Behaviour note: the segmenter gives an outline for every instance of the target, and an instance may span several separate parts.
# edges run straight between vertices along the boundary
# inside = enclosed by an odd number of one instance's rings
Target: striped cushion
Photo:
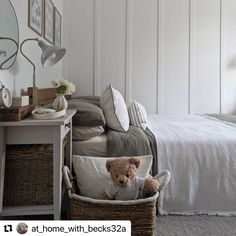
[[[147,120],[147,114],[145,109],[143,105],[134,100],[130,100],[129,104],[128,105],[128,111],[131,125],[139,127],[145,130],[147,125],[146,126]]]

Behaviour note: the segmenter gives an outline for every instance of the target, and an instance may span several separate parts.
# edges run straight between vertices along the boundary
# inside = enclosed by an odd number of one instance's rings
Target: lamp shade
[[[66,52],[66,49],[59,46],[55,46],[47,45],[44,41],[40,40],[38,42],[39,47],[42,49],[41,62],[43,66],[44,67],[48,67],[52,66],[62,59]]]

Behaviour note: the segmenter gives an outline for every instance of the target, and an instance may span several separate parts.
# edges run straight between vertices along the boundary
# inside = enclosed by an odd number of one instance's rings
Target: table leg
[[[65,162],[69,169],[72,171],[72,122],[70,122],[70,131],[67,137],[68,137],[67,143],[66,146],[66,158]]]
[[[61,139],[62,133],[61,126],[55,126],[53,130],[53,141],[54,139],[53,146],[53,178],[54,206],[54,220],[60,220],[61,216],[61,204],[62,196],[61,198],[62,188],[62,147],[63,149],[62,141],[62,137]]]
[[[4,185],[5,167],[5,162],[6,150],[5,146],[6,148],[5,141],[6,143],[5,136],[5,129],[4,127],[0,127],[0,214],[1,214],[3,207],[3,203]]]

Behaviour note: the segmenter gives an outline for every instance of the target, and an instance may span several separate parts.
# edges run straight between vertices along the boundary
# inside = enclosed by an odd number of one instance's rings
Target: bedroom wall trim
[[[99,95],[100,89],[100,67],[101,63],[100,62],[101,58],[100,45],[101,37],[100,33],[101,33],[100,27],[101,29],[100,14],[101,16],[100,7],[100,0],[94,0],[94,46],[94,70],[93,89],[93,95]]]
[[[194,98],[196,97],[195,92],[195,88],[194,71],[195,70],[194,65],[195,52],[194,47],[195,42],[194,41],[195,36],[194,33],[195,18],[194,11],[195,5],[195,1],[193,0],[188,0],[190,1],[189,4],[189,92],[188,90],[189,96],[189,114],[194,113],[195,109],[195,103]]]
[[[159,68],[159,55],[158,57],[159,53],[159,32],[160,24],[159,26],[160,22],[159,17],[160,4],[160,0],[158,0],[157,3],[157,60],[156,77],[156,95],[157,93],[156,100],[156,113],[158,113],[159,107],[159,99],[158,95],[159,89],[159,72],[158,74]]]
[[[163,34],[162,34],[164,26],[164,11],[163,0],[158,0],[158,21],[157,28],[158,26],[157,33],[158,31],[157,40],[157,45],[158,43],[157,50],[157,109],[157,113],[161,113],[161,112],[163,105],[163,95],[162,97],[163,85],[162,81],[163,75],[163,70],[162,72],[163,64]]]
[[[220,86],[219,84],[220,90],[220,98],[219,96],[220,102],[220,114],[222,114],[222,109],[224,94],[224,82],[223,84],[224,78],[224,73],[225,75],[224,66],[225,62],[224,57],[224,53],[225,49],[224,44],[225,46],[225,39],[224,34],[225,36],[226,18],[227,14],[226,9],[226,1],[222,0],[220,0],[220,46],[219,44],[220,50],[220,64],[219,68],[220,72],[220,82],[219,80]]]
[[[127,103],[131,97],[131,80],[132,76],[131,74],[132,56],[131,58],[132,52],[132,10],[133,0],[126,0],[126,49],[125,62],[126,60],[125,71],[125,98]]]
[[[222,15],[223,7],[222,9],[223,5],[221,4],[223,4],[222,0],[220,0],[220,31],[219,35],[220,39],[219,48],[220,57],[218,58],[220,58],[219,63],[220,64],[219,67],[219,90],[220,88],[219,94],[220,114],[222,113],[222,45],[223,47],[222,42],[223,37],[222,33],[223,27]]]
[[[188,66],[188,114],[192,113],[191,112],[191,81],[192,73],[191,75],[192,59],[192,55],[191,57],[192,51],[192,46],[191,42],[192,36],[192,20],[193,8],[192,0],[189,0],[189,50],[188,48],[189,52],[188,57],[189,57]]]

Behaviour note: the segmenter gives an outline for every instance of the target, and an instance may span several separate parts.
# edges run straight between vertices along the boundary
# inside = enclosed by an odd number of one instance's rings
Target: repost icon
[[[4,232],[12,232],[13,230],[13,229],[12,225],[4,225]]]

